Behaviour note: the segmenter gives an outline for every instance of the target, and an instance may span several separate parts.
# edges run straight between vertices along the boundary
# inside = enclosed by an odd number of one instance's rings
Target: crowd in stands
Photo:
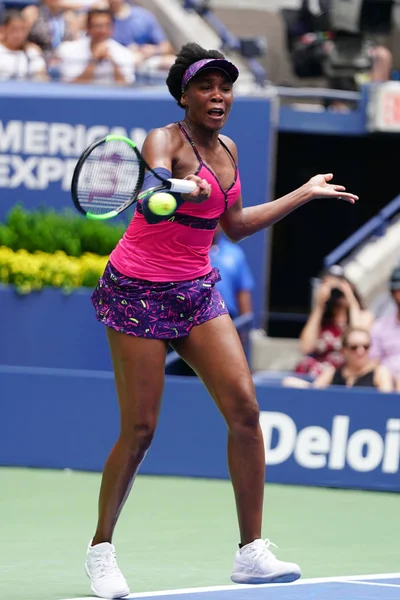
[[[393,302],[392,310],[385,316],[375,319],[373,314],[364,308],[362,300],[354,285],[349,282],[339,266],[335,266],[322,274],[320,284],[316,291],[312,310],[300,336],[300,347],[304,356],[295,369],[294,376],[286,377],[283,381],[283,386],[303,388],[308,387],[322,388],[331,385],[374,387],[384,392],[400,391],[400,267],[394,268],[389,281],[389,289]]]
[[[130,85],[139,79],[145,80],[158,75],[164,78],[167,71],[175,59],[174,49],[154,15],[149,11],[126,0],[95,0],[88,5],[84,0],[43,0],[37,5],[29,5],[20,10],[0,10],[1,25],[0,30],[0,80],[60,80],[64,82]]]
[[[0,80],[59,80],[66,82],[130,85],[134,83],[163,82],[167,71],[175,59],[175,51],[155,16],[148,10],[138,5],[132,0],[39,0],[38,4],[27,5],[20,10],[5,10],[0,0]],[[290,39],[289,50],[294,72],[299,76],[322,76],[328,56],[335,54],[336,50],[329,31],[325,31],[326,21],[318,22],[326,13],[328,3],[324,0],[320,5],[320,18],[311,18],[311,13],[305,5],[298,11],[300,22],[288,34]],[[382,82],[391,78],[393,60],[391,52],[381,44],[371,42],[367,52],[372,64],[369,73],[362,73],[363,81]],[[354,80],[350,77],[352,84],[336,77],[330,82],[335,89],[353,89]],[[306,25],[311,22],[317,28],[309,31]]]

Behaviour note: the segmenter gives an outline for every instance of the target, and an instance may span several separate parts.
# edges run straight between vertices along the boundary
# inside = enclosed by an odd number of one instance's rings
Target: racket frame
[[[138,183],[136,187],[140,190],[143,184],[146,166],[144,160],[139,151],[135,143],[127,137],[109,134],[105,137],[96,140],[86,148],[79,158],[74,170],[71,185],[71,194],[73,202],[78,211],[85,215],[88,219],[97,220],[107,220],[115,217],[126,209],[138,199],[138,193],[134,190],[130,198],[122,204],[119,209],[115,209],[102,214],[96,214],[89,211],[85,211],[81,205],[78,198],[78,183],[82,168],[90,154],[98,147],[110,141],[121,141],[127,143],[133,150],[137,158],[139,166],[139,174]]]
[[[78,211],[85,215],[88,218],[94,220],[106,220],[115,217],[137,201],[146,198],[159,191],[175,191],[183,193],[190,193],[194,191],[198,185],[189,180],[165,179],[156,173],[147,163],[138,149],[136,145],[131,139],[124,136],[110,134],[102,138],[95,140],[80,156],[74,170],[71,185],[71,194],[73,202]],[[111,141],[121,141],[127,143],[132,149],[136,155],[139,165],[140,172],[137,185],[130,198],[122,204],[119,209],[115,209],[100,215],[84,210],[79,201],[78,196],[78,184],[83,165],[92,152],[99,146]],[[139,192],[143,185],[146,170],[149,171],[160,181],[160,185],[147,189],[143,192]]]

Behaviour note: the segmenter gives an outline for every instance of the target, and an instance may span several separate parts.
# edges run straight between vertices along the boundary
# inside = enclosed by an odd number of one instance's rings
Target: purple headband
[[[202,70],[214,68],[219,69],[226,73],[232,81],[234,83],[237,79],[239,75],[239,71],[235,65],[229,61],[225,59],[217,59],[212,58],[208,59],[202,59],[190,65],[183,75],[182,82],[182,93],[184,92],[190,80],[197,74]]]

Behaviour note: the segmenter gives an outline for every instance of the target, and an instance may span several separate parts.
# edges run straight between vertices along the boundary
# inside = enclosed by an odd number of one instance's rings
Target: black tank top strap
[[[237,168],[237,164],[235,159],[232,153],[229,149],[227,145],[225,144],[221,138],[219,138],[219,141],[222,146],[231,158],[236,168]]]
[[[186,130],[185,129],[180,122],[177,122],[178,127],[192,147],[193,150],[200,164],[204,164],[203,163],[201,156],[196,147],[193,141]]]
[[[201,165],[205,165],[205,164],[195,144],[185,129],[180,122],[177,122],[178,127],[186,139],[190,144],[198,160]],[[231,158],[237,170],[237,164],[235,159],[232,153],[228,147],[219,136],[218,140],[221,145],[230,157]]]

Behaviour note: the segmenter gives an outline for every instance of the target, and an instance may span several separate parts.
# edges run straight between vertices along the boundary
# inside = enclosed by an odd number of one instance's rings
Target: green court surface
[[[180,478],[139,476],[118,524],[114,541],[120,566],[129,582],[132,592],[230,584],[229,575],[238,540],[235,510],[230,482]],[[83,570],[85,551],[95,524],[100,475],[74,472],[2,468],[0,472],[1,541],[0,546],[0,600],[59,600],[90,595],[90,587]],[[278,557],[301,563],[304,578],[400,572],[400,510],[399,495],[386,493],[321,489],[289,486],[266,485],[263,534],[279,546]]]

